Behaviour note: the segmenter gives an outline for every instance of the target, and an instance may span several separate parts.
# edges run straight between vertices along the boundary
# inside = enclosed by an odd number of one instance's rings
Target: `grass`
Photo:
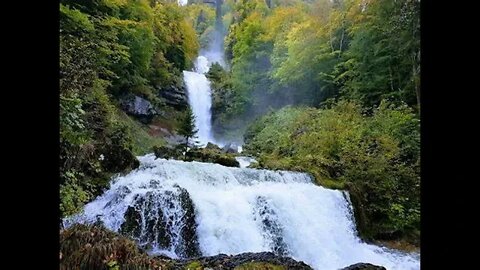
[[[119,110],[118,113],[118,120],[120,121],[129,127],[132,133],[131,134],[133,141],[133,153],[138,156],[146,154],[152,152],[152,146],[161,146],[167,144],[164,138],[160,136],[152,136],[148,133],[149,127],[135,120],[124,112]]]
[[[203,267],[200,262],[196,261],[194,261],[185,266],[185,270],[203,270]]]

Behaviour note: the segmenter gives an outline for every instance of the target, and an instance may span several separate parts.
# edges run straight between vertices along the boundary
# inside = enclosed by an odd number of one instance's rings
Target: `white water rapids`
[[[115,231],[120,231],[128,208],[134,206],[142,213],[139,217],[141,226],[139,235],[144,235],[149,222],[146,214],[169,221],[163,224],[173,240],[169,245],[162,247],[157,243],[161,239],[153,240],[151,252],[166,254],[173,257],[183,257],[177,252],[184,241],[180,233],[188,224],[184,223],[186,211],[179,193],[180,188],[187,191],[193,205],[196,234],[201,255],[207,256],[221,253],[234,254],[249,252],[271,251],[303,261],[318,270],[338,269],[359,262],[366,262],[384,266],[389,270],[402,269],[419,269],[419,255],[404,254],[361,242],[357,236],[348,194],[340,191],[327,189],[313,184],[310,177],[303,173],[225,167],[217,164],[156,159],[153,154],[140,157],[141,166],[128,174],[113,179],[109,190],[85,206],[83,213],[66,219],[63,224],[67,227],[73,223],[93,223],[98,219],[102,221],[106,227]],[[147,202],[138,204],[139,198],[144,198]],[[150,205],[150,213],[146,213],[146,205]]]

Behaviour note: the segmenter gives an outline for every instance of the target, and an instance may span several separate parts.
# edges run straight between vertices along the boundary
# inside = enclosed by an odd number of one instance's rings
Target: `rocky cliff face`
[[[149,122],[154,116],[158,114],[158,113],[154,107],[151,102],[141,97],[134,95],[128,95],[120,99],[121,108],[128,114],[136,117],[141,121],[145,123]]]
[[[182,110],[188,107],[188,100],[185,87],[183,84],[179,84],[181,85],[172,85],[164,87],[158,88],[159,96],[164,99],[166,104],[180,110]]]

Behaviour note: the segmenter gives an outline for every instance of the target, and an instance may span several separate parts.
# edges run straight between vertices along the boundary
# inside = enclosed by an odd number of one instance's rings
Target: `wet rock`
[[[357,263],[341,269],[339,270],[386,270],[386,268],[382,266],[379,266],[368,263]]]
[[[193,260],[189,260],[182,263],[181,264],[186,265],[190,263],[195,262],[201,265],[205,268],[220,269],[235,269],[236,267],[240,267],[236,269],[245,269],[241,266],[247,265],[251,265],[257,263],[266,263],[270,265],[279,266],[283,267],[284,269],[295,270],[313,270],[312,268],[303,262],[298,262],[291,258],[287,257],[278,256],[271,252],[265,252],[253,253],[249,252],[231,256],[232,255],[220,254],[213,256],[196,258]],[[179,264],[176,269],[182,269]],[[259,268],[262,269],[270,269],[268,268]],[[247,269],[252,269],[250,268],[244,268]]]
[[[268,237],[271,241],[270,246],[274,254],[281,256],[286,256],[288,253],[288,248],[282,237],[283,233],[283,229],[281,225],[277,219],[277,215],[274,210],[270,207],[268,202],[264,196],[258,196],[256,202],[256,213],[262,222],[263,231],[267,233]]]
[[[180,191],[180,200],[182,208],[186,212],[182,218],[182,223],[185,224],[181,232],[182,241],[182,245],[180,245],[178,250],[176,250],[177,254],[181,254],[183,258],[184,257],[190,258],[202,255],[201,254],[199,244],[196,231],[195,212],[194,205],[187,190],[178,186],[176,186]]]
[[[233,167],[240,167],[240,165],[233,155],[224,153],[218,150],[212,149],[202,148],[204,149],[193,149],[188,152],[187,153],[186,157],[188,161],[198,161],[203,162],[216,163],[224,166]]]
[[[174,246],[176,254],[182,257],[194,257],[200,255],[200,251],[196,231],[195,212],[194,205],[187,190],[176,185],[175,187],[179,192],[168,191],[162,192],[149,191],[144,196],[136,195],[133,206],[129,206],[124,216],[125,222],[121,225],[120,232],[124,235],[131,237],[141,243],[141,247],[147,249],[155,243],[161,248],[168,249],[175,243],[179,244]],[[168,210],[176,207],[175,203],[179,204],[185,214],[177,220],[168,215]],[[172,234],[173,226],[181,225],[180,238]],[[179,238],[179,242],[174,241]]]
[[[129,236],[141,243],[143,243],[142,248],[147,248],[146,245],[150,245],[156,243],[163,248],[168,248],[172,242],[167,228],[167,220],[165,220],[162,209],[158,205],[160,193],[148,192],[143,196],[137,195],[134,199],[135,202],[133,206],[129,206],[124,216],[125,222],[121,225],[120,232],[124,235]],[[145,224],[145,228],[142,231],[142,224]]]
[[[176,147],[162,146],[157,146],[153,147],[153,149],[154,153],[156,157],[156,158],[171,159],[180,159],[183,157],[182,153],[180,149]]]
[[[222,150],[225,153],[238,153],[238,146],[234,143],[229,143],[223,147]]]

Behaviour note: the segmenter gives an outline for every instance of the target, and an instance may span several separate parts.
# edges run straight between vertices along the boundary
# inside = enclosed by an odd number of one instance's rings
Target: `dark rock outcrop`
[[[120,103],[123,110],[128,114],[133,116],[137,118],[144,123],[148,123],[152,120],[154,116],[158,114],[151,102],[141,97],[134,95],[127,95],[120,99]]]
[[[339,270],[386,270],[386,268],[382,266],[379,266],[368,263],[357,263],[341,269]]]
[[[228,153],[238,153],[238,146],[234,143],[229,143],[223,147],[222,150],[223,152]]]
[[[182,223],[185,224],[181,231],[182,244],[176,252],[184,257],[188,257],[189,258],[199,256],[201,255],[196,231],[195,212],[193,201],[191,199],[187,190],[178,186],[177,187],[180,192],[179,196],[181,205],[185,212],[185,214],[182,218]]]
[[[186,266],[195,262],[195,264],[200,265],[204,268],[221,269],[235,269],[236,267],[240,267],[247,264],[260,263],[266,263],[277,266],[281,266],[285,269],[294,270],[313,270],[312,268],[303,262],[298,262],[291,258],[287,257],[278,256],[271,252],[265,252],[253,253],[249,252],[231,256],[225,254],[221,254],[213,256],[197,258],[180,263],[176,265],[175,269],[183,269],[182,266]],[[258,268],[262,270],[266,268]],[[245,269],[251,269],[250,267]]]
[[[188,161],[198,161],[203,162],[216,163],[224,166],[235,167],[240,167],[240,165],[233,155],[224,153],[220,151],[215,149],[210,149],[205,148],[201,149],[193,149],[188,152],[187,153],[186,157]]]
[[[182,110],[188,107],[188,100],[185,87],[184,85],[171,85],[169,86],[163,87],[159,89],[159,96],[163,98],[164,99],[166,104],[180,110]]]
[[[159,146],[160,147],[157,146],[153,147],[153,149],[154,153],[156,157],[156,158],[171,159],[182,159],[183,157],[181,149],[179,147]]]
[[[271,236],[272,242],[271,240],[270,246],[274,254],[281,256],[286,256],[288,253],[288,247],[283,238],[283,229],[281,225],[275,217],[277,216],[274,210],[270,207],[268,202],[264,196],[258,196],[256,202],[257,206],[256,208],[257,214],[260,219],[262,223],[263,230],[269,233]]]
[[[157,243],[159,247],[167,249],[172,245],[175,235],[171,235],[172,227],[181,224],[179,244],[175,246],[175,252],[183,257],[194,257],[200,255],[199,247],[196,233],[196,229],[194,205],[186,189],[176,186],[179,192],[175,193],[170,191],[162,192],[148,192],[143,196],[137,195],[134,199],[135,202],[133,206],[129,206],[124,216],[125,220],[120,229],[122,234],[136,239],[140,243],[148,243],[140,247],[148,249],[150,244]],[[185,214],[179,220],[175,220],[172,216],[165,215],[168,211],[168,207],[174,207],[174,201],[179,202]],[[142,223],[146,226],[142,230]]]

